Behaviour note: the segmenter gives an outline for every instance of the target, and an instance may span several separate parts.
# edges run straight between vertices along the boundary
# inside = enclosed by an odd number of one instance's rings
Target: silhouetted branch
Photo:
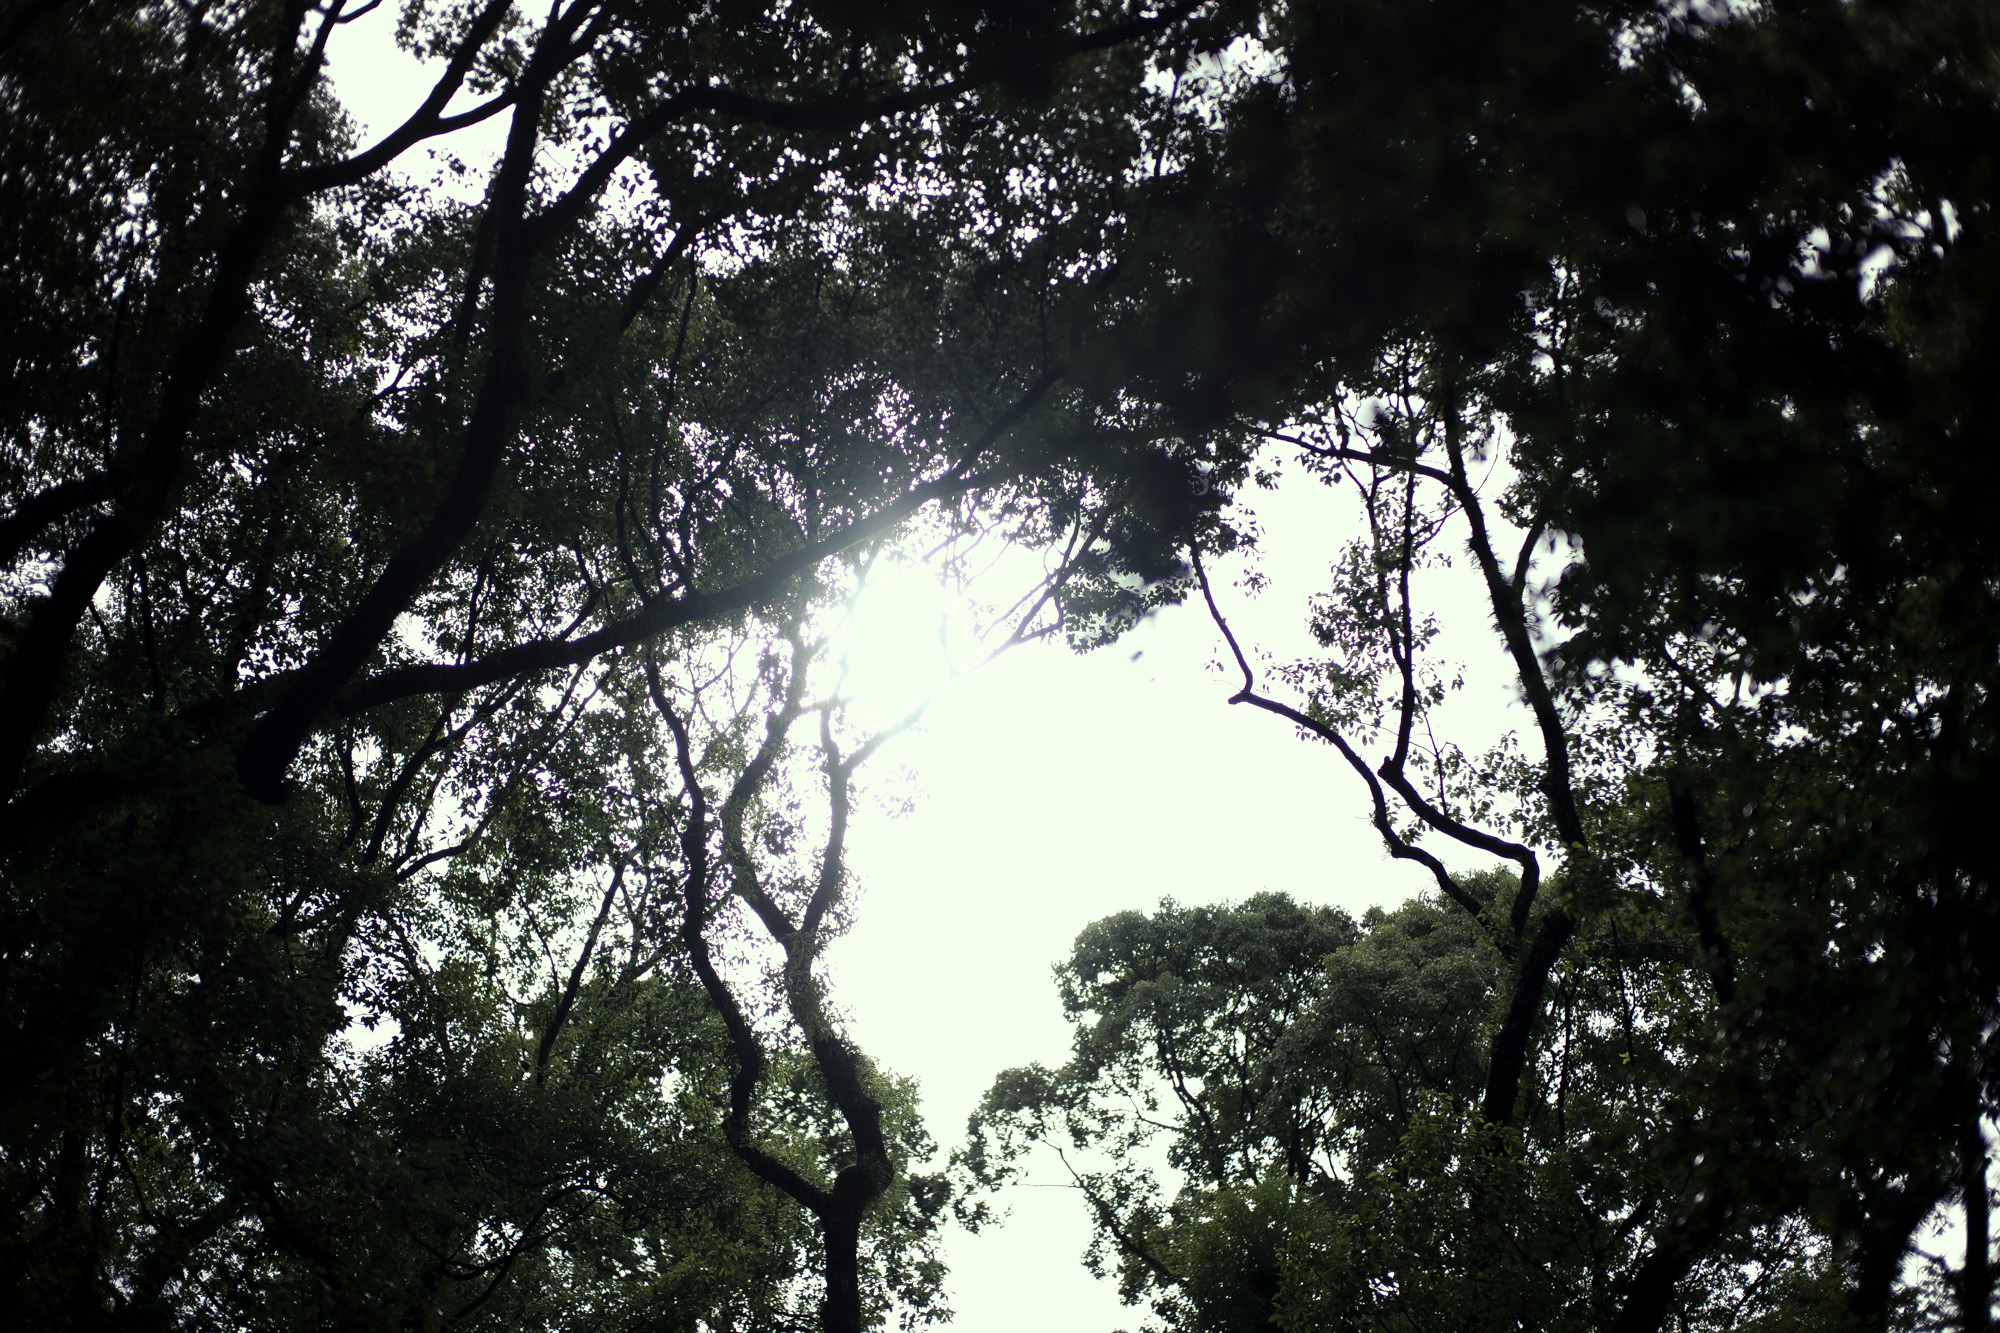
[[[1441,861],[1431,853],[1406,841],[1396,832],[1380,782],[1368,765],[1337,730],[1291,706],[1256,692],[1255,675],[1215,599],[1198,551],[1194,557],[1194,565],[1206,604],[1242,672],[1243,686],[1228,700],[1231,704],[1246,703],[1285,719],[1334,746],[1369,788],[1374,824],[1393,858],[1412,860],[1430,870],[1441,891],[1454,900],[1488,931],[1504,954],[1510,945],[1494,928],[1483,905],[1455,881]]]
[[[476,15],[426,99],[404,123],[373,146],[345,160],[295,172],[286,183],[297,198],[362,181],[423,140],[477,124],[515,103],[517,90],[514,86],[476,107],[449,117],[442,114],[469,74],[484,44],[497,30],[512,6],[512,0],[489,0],[486,6]]]
[[[1675,773],[1668,778],[1669,804],[1676,841],[1694,879],[1690,902],[1710,977],[1718,999],[1725,1005],[1733,1001],[1736,981],[1732,951],[1720,927],[1715,905],[1716,877],[1706,853],[1692,794],[1682,776]]]
[[[109,478],[100,473],[60,483],[22,499],[5,519],[0,519],[0,565],[12,565],[49,526],[109,496],[112,490]]]

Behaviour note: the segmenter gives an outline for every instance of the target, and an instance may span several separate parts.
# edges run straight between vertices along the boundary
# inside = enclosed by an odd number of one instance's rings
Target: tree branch
[[[352,714],[414,695],[465,690],[515,675],[582,663],[611,650],[646,641],[678,628],[730,615],[775,597],[793,577],[814,567],[825,558],[896,525],[934,499],[976,490],[996,480],[990,473],[960,481],[939,481],[919,486],[875,514],[780,558],[763,572],[721,591],[656,602],[580,638],[535,641],[506,648],[470,663],[421,665],[389,669],[361,683],[338,700],[341,713]]]
[[[1732,950],[1722,932],[1716,912],[1716,877],[1706,853],[1693,796],[1683,776],[1675,773],[1668,778],[1670,811],[1674,833],[1683,858],[1687,861],[1694,880],[1690,903],[1711,981],[1719,1001],[1726,1006],[1733,1000],[1736,982]]]
[[[1114,1207],[1100,1198],[1070,1163],[1060,1147],[1052,1144],[1058,1157],[1072,1176],[1073,1180],[1097,1214],[1100,1223],[1121,1249],[1142,1263],[1165,1283],[1179,1285],[1182,1278],[1128,1232],[1119,1219]]]
[[[622,886],[629,864],[621,860],[614,870],[611,881],[589,928],[586,938],[555,1009],[545,1029],[537,1049],[534,1066],[534,1082],[538,1087],[543,1080],[545,1069],[559,1035],[575,1003],[590,961],[595,953],[597,942],[612,905]]]
[[[0,519],[0,565],[12,565],[47,528],[67,516],[96,503],[112,494],[110,479],[101,473],[59,483],[22,499],[5,519]]]
[[[1227,701],[1232,704],[1246,703],[1287,720],[1334,746],[1369,788],[1373,812],[1373,823],[1393,858],[1412,860],[1430,870],[1441,891],[1465,909],[1488,933],[1504,954],[1512,952],[1508,941],[1497,933],[1486,909],[1452,877],[1441,861],[1431,853],[1406,841],[1396,833],[1382,789],[1375,773],[1337,730],[1291,706],[1256,692],[1254,673],[1217,603],[1198,551],[1192,560],[1212,619],[1222,633],[1242,674],[1244,685]]]
[[[689,811],[680,836],[687,872],[683,886],[685,909],[681,934],[695,972],[728,1033],[735,1064],[730,1081],[731,1106],[724,1132],[732,1150],[755,1175],[776,1187],[820,1218],[834,1207],[834,1198],[759,1148],[750,1139],[751,1100],[768,1063],[761,1043],[732,991],[716,969],[705,932],[711,907],[710,881],[713,865],[707,844],[709,821],[707,794],[699,780],[687,726],[657,683],[657,671],[649,677],[649,694],[673,737],[677,764],[688,796]]]
[[[302,667],[284,695],[256,724],[238,753],[237,772],[246,792],[267,803],[282,800],[284,775],[327,707],[393,628],[395,620],[446,563],[478,521],[513,432],[516,416],[529,395],[527,288],[536,241],[522,223],[539,130],[537,123],[548,86],[561,67],[554,50],[566,47],[568,34],[554,24],[544,30],[520,80],[520,103],[491,192],[496,254],[485,373],[466,428],[459,462],[444,497],[420,531],[392,555],[380,575]]]
[[[1542,734],[1547,768],[1543,785],[1558,832],[1567,848],[1581,850],[1586,840],[1573,792],[1565,730],[1528,632],[1520,588],[1510,584],[1498,564],[1477,495],[1469,483],[1463,458],[1463,429],[1453,385],[1447,382],[1442,395],[1450,470],[1447,481],[1466,516],[1471,532],[1468,544],[1483,575],[1498,628],[1515,664],[1517,676]]]
[[[475,64],[481,47],[497,30],[512,6],[512,0],[488,0],[487,6],[478,13],[424,102],[403,124],[373,146],[345,160],[293,172],[285,183],[294,199],[362,181],[423,140],[477,124],[513,104],[518,96],[518,85],[465,112],[446,117],[442,114]]]

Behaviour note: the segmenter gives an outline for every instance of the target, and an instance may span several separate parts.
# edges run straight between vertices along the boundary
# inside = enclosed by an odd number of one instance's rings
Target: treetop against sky
[[[0,17],[0,298],[0,554],[0,953],[9,1077],[0,1108],[11,1307],[36,1326],[850,1328],[1053,1318],[1046,1242],[975,1282],[1009,1199],[1061,1198],[1091,1271],[1140,1311],[1063,1312],[1063,1326],[1987,1329],[1996,998],[1992,809],[2000,605],[1992,511],[2000,38],[1985,5],[1547,3],[511,4],[51,1]],[[1068,1049],[993,1020],[1038,1004]]]

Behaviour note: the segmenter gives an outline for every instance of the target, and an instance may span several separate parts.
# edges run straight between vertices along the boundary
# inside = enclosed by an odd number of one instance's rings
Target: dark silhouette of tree
[[[1231,639],[1245,703],[1334,748],[1360,779],[1384,841],[1483,930],[1509,976],[1488,1001],[1478,1088],[1455,1087],[1443,1161],[1451,1171],[1531,1173],[1558,1159],[1527,1128],[1549,1112],[1567,981],[1634,939],[1678,949],[1703,986],[1632,1011],[1676,1030],[1645,1090],[1658,1110],[1634,1159],[1594,1139],[1588,1158],[1623,1186],[1598,1198],[1621,1247],[1598,1251],[1579,1230],[1561,1262],[1600,1266],[1559,1300],[1547,1293],[1552,1218],[1469,1184],[1495,1248],[1462,1258],[1427,1229],[1429,1195],[1381,1203],[1373,1298],[1414,1327],[1463,1326],[1408,1275],[1458,1274],[1467,1318],[1644,1330],[1747,1318],[1715,1293],[1759,1291],[1775,1321],[1861,1329],[1989,1326],[1987,1122],[1996,1108],[1994,851],[1980,815],[1994,795],[1996,591],[1991,504],[1995,280],[1991,143],[2000,138],[1993,18],[1981,6],[1365,4],[1272,9],[1254,55],[1208,77],[1209,129],[1183,139],[1130,240],[1124,331],[1098,369],[1189,422],[1263,431],[1270,454],[1358,496],[1369,535],[1340,556],[1309,617],[1325,656],[1268,674]],[[1413,586],[1439,560],[1469,557],[1533,724],[1519,750],[1462,755],[1437,711],[1453,680]],[[1112,1241],[1168,1291],[1168,1315],[1206,1327],[1191,1276],[1149,1267],[1145,1206],[1101,1218]],[[1915,1278],[1917,1227],[1945,1206],[1964,1208],[1968,1258]],[[1368,1322],[1308,1303],[1330,1269],[1289,1250],[1279,1320]],[[1488,901],[1451,865],[1498,857],[1517,887]],[[1200,585],[1227,634],[1229,589]],[[1504,1269],[1526,1282],[1505,1299],[1483,1284]],[[1191,1246],[1192,1212],[1161,1235]]]
[[[1161,99],[1145,82],[1159,52],[1199,41],[1190,4],[1021,6],[406,4],[80,0],[9,7],[0,26],[0,302],[0,490],[0,797],[5,1091],[0,1094],[0,1265],[17,1319],[77,1327],[864,1327],[890,1308],[937,1317],[939,1183],[906,1174],[922,1136],[910,1091],[844,1037],[815,960],[844,915],[844,828],[857,766],[879,739],[853,734],[824,674],[824,627],[873,551],[915,522],[950,540],[987,530],[1072,548],[1018,629],[1115,621],[1140,598],[1102,534],[1139,532],[1172,448],[1148,422],[1098,406],[1065,377],[1063,334],[1108,262],[1090,197],[1133,171]],[[438,75],[395,129],[360,143],[324,79],[328,43],[348,22],[392,23]],[[462,131],[505,128],[491,168],[460,161]]]
[[[398,21],[440,77],[380,141],[359,143],[322,77],[327,44],[374,5],[57,0],[0,16],[0,366],[0,816],[3,1265],[21,1319],[65,1325],[862,1325],[938,1313],[932,1232],[950,1188],[907,1171],[922,1146],[909,1092],[844,1036],[818,958],[845,915],[846,823],[860,763],[885,741],[848,717],[824,628],[880,550],[917,527],[948,546],[986,533],[1058,553],[1012,632],[1103,644],[1155,606],[1199,596],[1227,638],[1234,701],[1272,714],[1355,772],[1383,839],[1439,896],[1357,926],[1280,903],[1106,924],[1068,1002],[1112,1024],[1070,1069],[1001,1088],[989,1122],[1119,1142],[1103,1078],[1172,1086],[1186,1195],[1160,1199],[1132,1161],[1086,1180],[1107,1247],[1172,1322],[1607,1325],[1989,1326],[1987,1142],[2000,1020],[1991,839],[2000,576],[1994,562],[1996,32],[1989,5],[1867,3],[844,4],[411,3]],[[1354,492],[1366,526],[1308,612],[1322,655],[1265,670],[1208,569],[1243,539],[1228,502],[1279,464]],[[1469,757],[1451,746],[1422,572],[1464,552],[1532,721],[1520,747]],[[1916,1229],[1942,1206],[1964,1209],[1969,1257],[1911,1278]],[[491,169],[458,161],[455,133],[506,127]],[[1186,957],[1163,971],[1127,946],[1150,935]],[[1271,1030],[1273,1003],[1317,1037]]]

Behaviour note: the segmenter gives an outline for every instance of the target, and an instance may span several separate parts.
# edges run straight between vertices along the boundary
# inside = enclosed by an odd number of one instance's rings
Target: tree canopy
[[[6,1005],[0,1156],[11,1307],[34,1324],[104,1327],[498,1326],[849,1329],[943,1317],[937,1230],[1042,1140],[1070,1145],[1107,1266],[1170,1327],[1989,1327],[1987,1125],[2000,1101],[1993,839],[2000,588],[1992,513],[2000,22],[1980,0],[1729,3],[641,3],[406,3],[398,37],[438,74],[401,125],[363,143],[323,70],[342,25],[390,18],[344,0],[22,0],[0,15],[0,294],[0,565],[0,982]],[[1349,770],[1385,844],[1431,895],[1359,921],[1279,895],[1100,922],[1061,972],[1073,1061],[1002,1076],[950,1175],[933,1174],[912,1087],[845,1032],[821,955],[850,912],[847,829],[866,764],[893,735],[849,709],[834,628],[871,568],[918,538],[942,562],[991,537],[1046,553],[999,637],[1106,644],[1151,609],[1188,600],[1214,618],[1234,694]],[[1231,626],[1241,589],[1210,573],[1255,537],[1241,510],[1277,472],[1351,493],[1361,529],[1303,615],[1323,652],[1272,668]],[[1423,572],[1457,560],[1482,587],[1531,727],[1489,755],[1456,747]],[[1917,1255],[1917,1228],[1944,1207],[1963,1216],[1963,1260]],[[455,134],[505,126],[492,163],[466,160]]]
[[[1393,855],[1428,869],[1439,898],[1481,925],[1499,980],[1470,1002],[1475,1070],[1417,1081],[1438,1109],[1419,1126],[1364,1101],[1321,1112],[1318,1132],[1353,1140],[1330,1165],[1245,1161],[1164,1201],[1142,1180],[1082,1177],[1133,1292],[1155,1286],[1168,1324],[1614,1326],[1988,1327],[1994,925],[1992,849],[1975,814],[1992,792],[1995,568],[1987,561],[1990,314],[1994,29],[1977,8],[1785,4],[1751,7],[1336,6],[1286,9],[1264,34],[1279,61],[1231,99],[1209,154],[1163,184],[1186,244],[1154,252],[1176,273],[1139,317],[1197,319],[1228,334],[1217,348],[1160,353],[1156,394],[1259,431],[1282,457],[1355,495],[1365,527],[1308,613],[1325,654],[1260,676],[1253,647],[1229,638],[1244,704],[1270,712],[1346,760]],[[1059,1074],[1003,1077],[965,1156],[987,1178],[1035,1138],[1113,1145],[1134,1128],[1090,1124],[1123,1080],[1171,1085],[1189,1017],[1154,1013],[1152,1048],[1101,1057],[1100,1035],[1130,1020],[1112,983],[1188,986],[1209,967],[1195,927],[1163,911],[1153,929],[1186,932],[1184,963],[1112,953],[1091,976],[1086,935],[1066,1000],[1080,1027],[1077,1061]],[[1422,571],[1459,559],[1480,579],[1534,728],[1521,746],[1467,756],[1436,721],[1454,685],[1419,597]],[[1298,1077],[1329,1099],[1353,1076],[1315,1067],[1339,1042],[1259,1050],[1256,1029],[1227,1008],[1202,1014],[1247,1063],[1196,1082],[1168,1132],[1182,1161],[1199,1160],[1247,1085]],[[1348,951],[1300,960],[1294,983],[1332,1013],[1361,962]],[[1963,1210],[1964,1262],[1915,1254],[1917,1227],[1944,1206]],[[1631,1104],[1644,1119],[1616,1132],[1570,1122],[1579,1084],[1599,1115]],[[1484,857],[1518,877],[1504,893],[1451,867]],[[1231,592],[1201,577],[1201,593],[1226,636]],[[1622,1026],[1631,1045],[1608,1067],[1593,1044]],[[1405,1037],[1371,1025],[1386,1062]],[[1256,969],[1228,950],[1231,986]]]
[[[848,724],[826,634],[873,552],[917,519],[948,542],[996,528],[1079,551],[1051,580],[1082,623],[1124,615],[1126,557],[1085,534],[1152,532],[1143,502],[1184,471],[1143,422],[1062,398],[1054,328],[1103,263],[1083,196],[1126,170],[1147,139],[1145,73],[1188,11],[567,4],[538,17],[495,3],[404,7],[399,34],[440,72],[400,127],[360,143],[323,77],[328,42],[362,7],[250,2],[218,5],[87,3],[10,8],[5,30],[6,376],[7,593],[0,774],[6,797],[6,1268],[18,1308],[44,1323],[859,1327],[891,1308],[936,1316],[938,1185],[904,1172],[923,1139],[907,1086],[850,1045],[820,996],[819,949],[845,915],[844,833],[854,773],[880,740]],[[452,134],[492,119],[508,128],[490,170],[457,158]]]

